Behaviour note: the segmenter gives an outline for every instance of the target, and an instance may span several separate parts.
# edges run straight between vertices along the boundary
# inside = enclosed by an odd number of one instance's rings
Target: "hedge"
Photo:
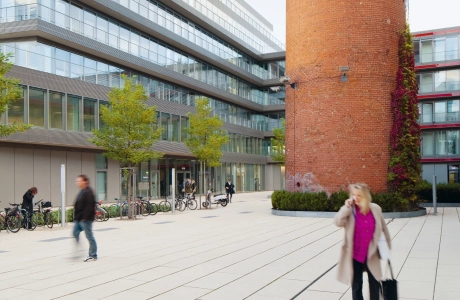
[[[273,209],[293,211],[324,211],[337,212],[344,204],[345,200],[349,198],[349,192],[342,190],[333,193],[329,196],[324,192],[315,193],[311,192],[291,192],[284,190],[277,190],[271,196]],[[440,183],[436,185],[437,191],[437,199],[438,203],[460,203],[460,183]],[[398,206],[396,198],[390,193],[372,193],[372,202],[378,204],[384,212],[402,211]],[[432,184],[426,181],[423,181],[417,186],[416,191],[418,202],[432,202]]]
[[[324,192],[315,193],[309,192],[291,192],[284,190],[278,190],[273,193],[271,197],[273,210],[274,209],[293,211],[322,211],[337,212],[344,204],[345,200],[349,198],[349,192],[342,190],[333,193],[329,196]],[[372,193],[373,202],[381,206],[384,212],[393,212],[396,202],[390,193]]]
[[[436,185],[437,193],[437,203],[460,203],[460,183],[440,183]],[[432,184],[426,181],[424,181],[416,187],[416,192],[419,198],[424,202],[433,202],[432,191]]]

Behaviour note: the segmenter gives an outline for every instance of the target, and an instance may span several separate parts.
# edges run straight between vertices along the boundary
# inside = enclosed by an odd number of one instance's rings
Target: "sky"
[[[460,26],[460,19],[459,15],[460,9],[460,0],[410,0],[409,5],[409,22],[411,27],[411,31],[414,32],[450,27]],[[249,4],[274,25],[274,34],[281,42],[285,43],[286,19],[286,0],[244,0]]]

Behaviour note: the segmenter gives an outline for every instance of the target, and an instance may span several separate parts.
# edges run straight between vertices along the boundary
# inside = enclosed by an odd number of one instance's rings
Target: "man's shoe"
[[[83,261],[86,262],[90,262],[98,260],[97,259],[97,258],[89,256]]]

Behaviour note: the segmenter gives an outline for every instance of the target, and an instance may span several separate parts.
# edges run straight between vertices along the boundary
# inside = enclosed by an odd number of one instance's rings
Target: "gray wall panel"
[[[66,191],[67,205],[72,205],[76,195],[79,191],[78,187],[75,184],[75,180],[77,176],[82,174],[82,153],[76,152],[67,152],[66,166],[66,170],[67,182]]]
[[[0,147],[0,182],[1,200],[0,207],[2,211],[4,207],[9,207],[8,202],[9,200],[12,204],[16,199],[14,185],[15,187],[15,149],[10,147]],[[25,191],[20,195],[22,196]]]
[[[15,181],[14,189],[15,193],[15,199],[16,203],[22,202],[22,197],[25,192],[34,185],[33,178],[34,171],[33,156],[33,149],[25,149],[15,148],[15,171],[14,175]]]
[[[108,167],[107,174],[108,172],[107,191],[107,199],[109,202],[113,202],[115,197],[119,197],[120,184],[119,172],[119,168],[120,166],[118,162],[110,159],[108,161]]]
[[[95,190],[96,184],[96,169],[95,154],[93,153],[82,153],[82,161],[81,166],[82,164],[82,170],[81,172],[89,177],[91,187]]]
[[[50,201],[51,195],[51,178],[51,159],[49,150],[44,150],[35,149],[33,152],[33,161],[34,169],[33,167],[34,186],[38,188],[38,193],[33,200],[37,201],[41,199],[45,201]]]
[[[51,172],[50,177],[50,181],[51,193],[50,200],[54,206],[60,206],[61,192],[61,177],[60,172],[61,168],[61,164],[66,164],[66,151],[55,151],[51,150],[50,168]],[[68,193],[66,193],[66,198],[73,200],[74,195],[70,195],[70,198]],[[70,180],[72,184],[75,181],[71,179]],[[69,178],[66,178],[67,183],[69,180]],[[70,202],[67,199],[66,203]],[[73,203],[71,200],[70,203]]]
[[[448,165],[446,164],[422,164],[422,179],[426,180],[431,183],[432,183],[433,175],[436,175],[437,177],[436,179],[437,183],[447,183],[448,181]]]

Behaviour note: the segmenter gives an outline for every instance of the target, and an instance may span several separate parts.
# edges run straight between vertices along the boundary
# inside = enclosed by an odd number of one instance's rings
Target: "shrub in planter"
[[[329,201],[328,210],[329,211],[337,211],[344,205],[345,201],[349,198],[349,194],[347,191],[341,190],[340,191],[332,193],[329,198],[328,203]]]
[[[440,183],[436,185],[437,193],[437,203],[460,203],[460,183]],[[416,191],[418,197],[426,202],[433,202],[432,195],[432,184],[425,181],[417,186]]]

